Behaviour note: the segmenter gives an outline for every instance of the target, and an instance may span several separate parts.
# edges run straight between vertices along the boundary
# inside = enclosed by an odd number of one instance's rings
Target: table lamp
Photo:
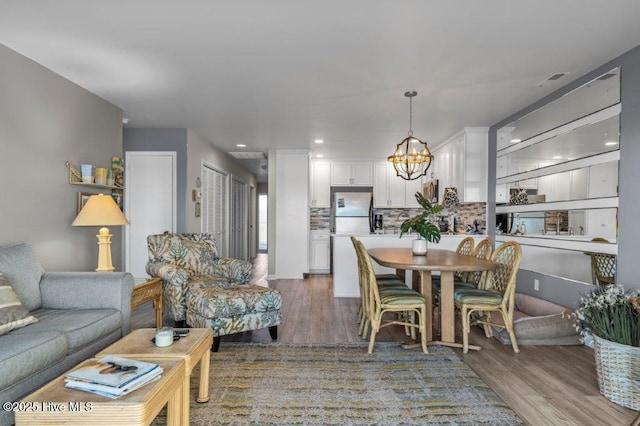
[[[98,261],[98,267],[95,271],[102,272],[111,272],[115,269],[112,264],[110,244],[112,236],[106,226],[115,225],[126,225],[130,223],[110,195],[99,194],[90,196],[90,197],[73,222],[71,226],[98,226],[102,227],[97,235],[99,248]]]

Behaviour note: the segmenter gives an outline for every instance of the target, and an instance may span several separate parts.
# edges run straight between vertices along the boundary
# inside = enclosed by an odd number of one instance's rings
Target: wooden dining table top
[[[425,271],[481,271],[494,269],[497,265],[492,261],[483,259],[479,259],[472,256],[460,254],[454,251],[434,249],[429,249],[427,255],[423,256],[419,256],[413,255],[411,248],[372,248],[367,250],[370,256],[380,265],[398,269]]]

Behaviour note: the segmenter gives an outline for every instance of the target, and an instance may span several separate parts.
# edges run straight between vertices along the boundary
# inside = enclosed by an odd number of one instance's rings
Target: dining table
[[[440,340],[434,340],[432,326],[427,327],[427,337],[428,345],[438,345],[462,348],[462,343],[456,342],[455,337],[454,275],[456,271],[468,272],[481,271],[489,271],[495,269],[496,265],[493,261],[477,258],[473,256],[461,254],[454,251],[435,249],[429,249],[426,255],[414,255],[411,248],[371,248],[366,251],[372,259],[383,267],[395,268],[402,276],[406,270],[417,271],[420,278],[419,282],[420,292],[425,299],[427,316],[428,321],[432,321],[433,316],[431,272],[440,272],[440,296],[439,300],[440,312]],[[469,345],[469,349],[480,350],[481,346]]]

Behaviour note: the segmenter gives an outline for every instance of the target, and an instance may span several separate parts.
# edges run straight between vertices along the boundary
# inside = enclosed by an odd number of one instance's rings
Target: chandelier
[[[414,180],[424,176],[429,168],[434,157],[431,154],[426,143],[413,136],[412,125],[412,98],[418,95],[416,91],[409,91],[404,94],[410,101],[410,116],[408,136],[397,145],[395,153],[387,158],[393,165],[397,175],[406,180]]]

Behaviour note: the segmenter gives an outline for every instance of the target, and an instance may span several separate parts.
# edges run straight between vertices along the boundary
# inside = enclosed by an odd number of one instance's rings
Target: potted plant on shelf
[[[412,248],[414,255],[427,255],[427,242],[439,242],[441,237],[440,232],[438,227],[429,220],[431,216],[438,213],[443,210],[443,205],[431,204],[428,200],[424,198],[420,192],[416,192],[415,197],[418,202],[424,211],[417,215],[404,221],[401,225],[400,237],[409,232],[414,232],[418,234],[418,238],[413,241]]]
[[[600,286],[586,296],[581,298],[580,307],[576,310],[577,324],[583,335],[592,334],[595,342],[594,348],[595,352],[597,375],[600,393],[612,401],[618,404],[634,410],[640,410],[640,343],[640,299],[635,293],[626,293],[621,285],[610,285],[605,287]]]

